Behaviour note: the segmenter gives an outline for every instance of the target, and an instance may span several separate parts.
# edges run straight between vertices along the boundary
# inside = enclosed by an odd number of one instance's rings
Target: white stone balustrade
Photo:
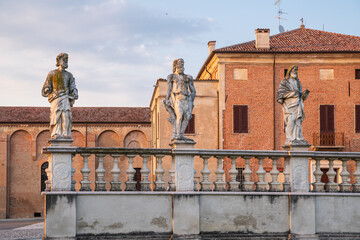
[[[83,179],[79,181],[81,185],[80,191],[177,191],[176,187],[178,183],[176,177],[185,174],[176,169],[176,159],[186,160],[186,157],[200,157],[200,163],[203,167],[192,180],[194,184],[189,191],[197,191],[196,183],[199,183],[200,191],[258,191],[262,192],[271,191],[303,191],[305,182],[307,191],[322,192],[360,192],[360,153],[344,153],[301,151],[263,151],[241,150],[210,150],[188,149],[141,149],[119,148],[83,148],[73,147],[63,148],[50,146],[44,149],[44,153],[50,154],[49,160],[53,161],[64,155],[71,156],[78,154],[82,156],[84,164],[80,171]],[[53,184],[58,184],[59,179],[66,182],[69,187],[63,189],[75,191],[72,187],[74,183],[72,166],[67,166],[68,171],[66,177],[57,176],[53,180],[51,163],[46,171],[49,179],[46,183],[46,191],[54,191]],[[142,166],[140,170],[141,179],[135,178],[134,159],[140,157],[142,160]],[[302,167],[301,172],[294,175],[292,161],[304,161],[302,166],[310,166],[310,169]],[[326,184],[321,182],[324,166],[328,168],[326,175],[329,180]],[[300,186],[293,177],[297,174],[305,178]],[[163,164],[166,159],[171,161],[171,169],[164,169]],[[94,165],[90,166],[89,159],[97,158],[98,164],[96,170]],[[110,161],[114,164],[107,164],[113,167],[107,171],[104,167],[104,161]],[[95,174],[95,189],[92,188],[91,174]],[[112,179],[106,181],[105,174],[111,173]],[[195,176],[195,170],[193,166],[190,173],[186,173]],[[266,161],[268,173],[264,170],[264,159]],[[209,160],[216,161],[216,166],[209,164]],[[121,170],[121,166],[128,166],[126,170]],[[66,191],[56,187],[56,191]],[[243,165],[236,166],[237,161]],[[140,183],[140,188],[137,189],[136,185]],[[229,165],[224,169],[224,163]],[[271,162],[272,169],[268,168]],[[278,169],[284,169],[281,173]],[[296,185],[302,187],[296,189]]]

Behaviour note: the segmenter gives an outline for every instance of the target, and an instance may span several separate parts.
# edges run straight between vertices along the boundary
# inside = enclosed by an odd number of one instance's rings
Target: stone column
[[[291,152],[297,152],[308,151],[308,150],[311,145],[309,144],[303,143],[305,144],[294,144],[283,146],[285,150],[290,152],[289,162],[290,172],[291,192],[310,192],[309,175],[310,171],[309,166],[309,161],[307,157],[299,157],[293,156],[292,157]]]
[[[174,156],[175,164],[175,181],[176,191],[194,191],[194,156],[192,155],[176,155]],[[196,142],[192,141],[177,140],[169,144],[174,149],[193,149]]]
[[[287,151],[289,151],[289,162],[290,178],[291,188],[291,192],[290,213],[290,219],[291,238],[298,239],[318,239],[318,236],[316,235],[315,202],[315,197],[306,195],[302,193],[310,192],[309,176],[310,172],[309,165],[309,159],[306,157],[299,157],[293,156],[292,152],[305,152],[309,150],[310,145],[306,143],[298,144],[300,143],[282,147]]]
[[[50,182],[51,189],[46,189],[49,191],[71,191],[72,178],[71,170],[72,172],[72,153],[64,153],[52,152],[51,150],[59,149],[60,150],[66,148],[68,149],[71,145],[73,141],[72,139],[49,139],[50,147],[47,148],[48,152],[50,152],[48,173],[48,178]]]

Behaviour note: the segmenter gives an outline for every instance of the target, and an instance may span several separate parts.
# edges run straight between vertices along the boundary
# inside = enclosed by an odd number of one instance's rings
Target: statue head
[[[62,66],[65,70],[68,66],[68,54],[66,53],[60,53],[56,58],[56,65],[57,67]]]
[[[294,79],[298,79],[298,67],[297,65],[293,65],[289,67],[286,74],[285,79],[289,79],[290,77]]]
[[[180,73],[184,73],[184,60],[181,58],[174,60],[173,65],[173,73],[177,72]]]

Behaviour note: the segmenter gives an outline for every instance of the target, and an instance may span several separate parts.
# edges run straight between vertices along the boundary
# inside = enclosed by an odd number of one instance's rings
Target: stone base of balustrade
[[[157,181],[159,182],[155,182],[155,191],[165,191],[165,182],[161,181],[163,182]]]
[[[87,186],[82,186],[80,190],[81,191],[91,191],[91,189],[90,184]]]
[[[95,181],[96,184],[95,191],[106,191],[106,186],[105,188],[106,182],[104,181]]]
[[[111,182],[111,187],[110,191],[122,191],[121,186],[121,182]]]
[[[245,191],[253,191],[253,183],[251,182],[244,182],[242,185],[242,190]]]
[[[353,192],[360,192],[360,183],[355,183],[357,184],[353,184]]]
[[[277,192],[281,191],[281,183],[279,182],[276,182],[268,184],[270,185],[269,191],[273,192]]]
[[[351,192],[351,187],[352,185],[348,183],[344,183],[340,184],[340,191],[343,192]]]
[[[313,183],[312,186],[313,186],[313,190],[311,191],[316,192],[323,192],[325,191],[324,188],[325,183]]]
[[[136,186],[137,182],[133,181],[127,181],[126,184],[126,191],[136,191]]]
[[[214,191],[226,191],[226,182],[215,182],[215,186]]]
[[[151,191],[150,185],[152,184],[148,181],[146,182],[141,182],[141,191]]]
[[[291,191],[291,187],[290,183],[283,183],[283,191],[286,192],[290,192]]]
[[[210,182],[202,182],[200,183],[201,187],[201,191],[212,191],[212,183]]]
[[[260,191],[263,192],[267,191],[267,189],[268,183],[264,182],[259,182],[255,183],[256,187],[256,191]]]
[[[327,183],[325,186],[327,192],[337,192],[338,190],[338,184],[336,183]]]
[[[239,185],[241,184],[238,182],[230,182],[228,183],[229,185],[229,191],[237,192],[240,191]]]

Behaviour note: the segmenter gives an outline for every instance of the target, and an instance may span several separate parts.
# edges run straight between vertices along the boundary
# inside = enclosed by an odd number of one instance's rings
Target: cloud
[[[153,90],[152,86],[158,77],[164,77],[171,72],[171,59],[167,56],[183,57],[184,52],[190,48],[196,49],[200,43],[199,36],[208,30],[209,19],[203,18],[189,18],[165,15],[162,11],[158,11],[141,6],[131,1],[120,0],[98,1],[64,1],[58,2],[41,0],[23,1],[14,0],[10,1],[0,1],[0,27],[1,31],[0,40],[0,51],[2,55],[0,62],[1,82],[9,80],[12,84],[0,89],[0,105],[22,105],[20,98],[27,92],[36,90],[36,94],[29,99],[23,100],[23,104],[44,105],[39,92],[48,72],[55,67],[55,58],[58,53],[63,52],[69,53],[69,70],[76,78],[80,96],[79,104],[86,105],[93,104],[107,106],[146,106],[149,102]],[[21,88],[29,85],[34,86],[29,89]],[[17,96],[12,95],[16,92]]]

